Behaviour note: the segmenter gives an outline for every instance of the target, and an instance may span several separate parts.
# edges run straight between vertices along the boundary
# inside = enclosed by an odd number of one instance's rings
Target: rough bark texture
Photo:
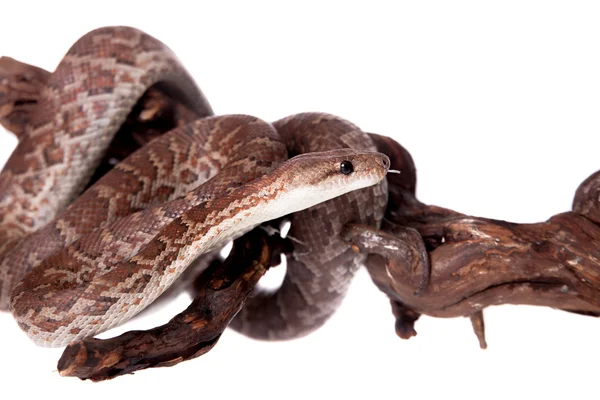
[[[164,325],[147,331],[131,331],[117,337],[105,340],[89,339],[72,343],[67,347],[58,363],[58,371],[63,376],[72,376],[95,381],[105,380],[146,368],[171,366],[183,361],[195,358],[209,351],[214,346],[229,323],[241,308],[261,276],[265,273],[274,260],[278,260],[286,242],[268,237],[264,230],[258,228],[235,242],[229,257],[223,263],[216,261],[200,276],[196,284],[197,294],[195,299],[187,309]]]
[[[519,224],[464,215],[444,208],[422,204],[415,198],[416,170],[410,154],[391,139],[374,135],[379,149],[390,156],[393,168],[402,170],[402,175],[388,175],[390,198],[385,221],[380,231],[357,225],[346,228],[345,237],[355,250],[369,254],[366,263],[369,272],[376,286],[390,297],[398,336],[405,339],[415,335],[414,323],[421,313],[436,317],[470,316],[481,347],[486,347],[482,309],[489,306],[504,304],[524,304],[550,307],[592,316],[600,315],[600,192],[600,172],[595,173],[583,183],[577,191],[574,203],[574,211],[555,215],[545,222],[533,224]],[[429,277],[427,285],[423,289],[423,277]]]

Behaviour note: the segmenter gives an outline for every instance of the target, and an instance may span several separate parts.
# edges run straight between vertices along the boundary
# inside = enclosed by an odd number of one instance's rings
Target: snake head
[[[348,149],[338,149],[333,151],[308,153],[297,156],[287,161],[285,171],[287,181],[286,188],[290,193],[308,198],[312,198],[319,203],[352,191],[377,184],[385,177],[390,165],[390,160],[386,155],[377,152]]]

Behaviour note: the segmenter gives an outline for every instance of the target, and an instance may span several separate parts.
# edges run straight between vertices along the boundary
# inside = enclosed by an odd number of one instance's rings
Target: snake
[[[280,289],[251,297],[231,325],[249,337],[278,340],[300,337],[318,328],[336,311],[363,260],[339,236],[347,223],[381,224],[387,200],[386,174],[390,165],[388,157],[377,151],[369,135],[347,120],[325,113],[300,113],[269,123],[248,115],[214,115],[209,102],[172,51],[161,41],[132,27],[116,26],[95,29],[77,40],[42,86],[30,113],[17,128],[19,142],[0,174],[0,309],[11,311],[21,329],[38,345],[56,347],[103,332],[133,317],[164,293],[197,258],[211,253],[263,223],[285,216],[292,222],[289,234],[296,242]],[[126,157],[95,182],[90,183],[109,146],[140,98],[152,87],[157,87],[195,112],[196,120],[185,121]],[[13,96],[0,85],[0,111]],[[8,120],[10,112],[0,112],[0,122]]]

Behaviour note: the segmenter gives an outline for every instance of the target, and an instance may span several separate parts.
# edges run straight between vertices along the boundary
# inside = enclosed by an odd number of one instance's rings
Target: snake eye
[[[340,165],[340,172],[345,175],[349,175],[350,174],[354,171],[352,163],[349,161],[342,161]]]

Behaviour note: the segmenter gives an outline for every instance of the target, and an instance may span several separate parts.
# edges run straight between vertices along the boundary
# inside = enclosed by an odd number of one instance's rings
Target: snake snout
[[[388,156],[384,154],[382,154],[382,159],[381,159],[383,167],[386,172],[389,170],[390,166],[390,160]]]

